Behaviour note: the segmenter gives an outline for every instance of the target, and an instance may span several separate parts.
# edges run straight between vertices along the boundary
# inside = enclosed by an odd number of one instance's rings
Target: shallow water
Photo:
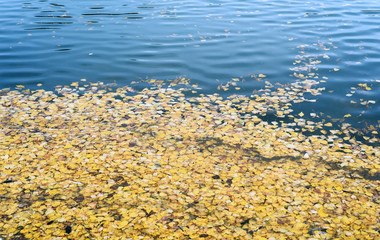
[[[379,26],[380,6],[379,1],[291,1],[274,0],[270,1],[174,1],[77,1],[49,0],[41,1],[0,1],[0,88],[14,87],[20,83],[33,90],[39,82],[46,89],[53,89],[55,85],[68,84],[83,78],[93,82],[117,83],[119,87],[144,78],[172,79],[181,76],[189,77],[202,88],[204,93],[214,93],[218,85],[227,83],[233,78],[241,78],[240,90],[232,89],[224,93],[251,94],[253,90],[263,87],[263,81],[257,81],[250,75],[265,74],[268,82],[293,83],[297,78],[293,74],[297,58],[312,59],[321,61],[311,72],[317,74],[319,80],[326,78],[319,86],[327,88],[322,95],[316,96],[317,102],[297,105],[294,109],[307,115],[314,112],[342,119],[344,115],[351,114],[345,121],[366,128],[369,124],[377,125],[380,115],[380,30]],[[350,88],[366,83],[370,90]]]
[[[129,237],[192,239],[224,238],[228,239],[331,238],[375,239],[379,234],[379,197],[378,190],[380,149],[379,132],[380,106],[379,30],[380,3],[376,1],[281,1],[149,1],[72,1],[68,0],[0,1],[0,239],[51,239],[55,237],[75,239]],[[31,91],[40,88],[56,91]],[[16,89],[25,91],[9,91],[2,88]]]

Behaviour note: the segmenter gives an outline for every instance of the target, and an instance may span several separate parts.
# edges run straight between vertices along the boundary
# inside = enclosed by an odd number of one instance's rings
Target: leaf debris
[[[43,239],[62,238],[85,239],[116,238],[235,239],[321,238],[373,239],[378,237],[379,221],[379,193],[380,149],[355,140],[351,134],[356,131],[347,124],[330,132],[317,133],[326,126],[333,127],[332,123],[314,122],[292,116],[291,104],[307,100],[299,93],[310,90],[316,94],[321,90],[302,87],[301,83],[261,90],[251,96],[233,96],[224,99],[217,94],[188,97],[186,92],[193,91],[191,87],[172,88],[179,84],[188,84],[188,80],[177,79],[168,88],[152,80],[153,86],[138,92],[129,86],[110,91],[108,86],[99,83],[81,87],[78,83],[57,88],[55,92],[40,90],[28,92],[8,91],[1,96],[0,105],[0,159],[0,235],[10,238]],[[266,116],[276,113],[279,121],[265,121]]]

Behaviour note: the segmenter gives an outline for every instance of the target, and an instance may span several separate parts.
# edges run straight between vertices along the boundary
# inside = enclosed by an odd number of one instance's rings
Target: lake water
[[[206,93],[218,92],[225,95],[234,93],[248,95],[256,89],[262,88],[264,81],[284,84],[305,78],[316,80],[325,89],[321,95],[315,97],[316,103],[304,103],[294,106],[295,112],[303,112],[307,116],[314,112],[341,119],[350,114],[345,121],[362,128],[372,125],[378,127],[380,116],[380,2],[376,0],[327,1],[313,0],[307,1],[301,0],[287,1],[283,0],[219,1],[176,0],[128,1],[75,1],[71,0],[9,1],[0,0],[0,88],[13,88],[21,84],[30,89],[36,89],[39,82],[43,88],[51,90],[57,85],[66,85],[84,78],[92,82],[116,83],[119,87],[141,79],[152,78],[167,80],[185,75],[202,88],[201,92]],[[218,85],[228,83],[233,78],[239,78],[239,89],[232,88],[227,91],[217,90]],[[258,82],[259,73],[267,76]]]

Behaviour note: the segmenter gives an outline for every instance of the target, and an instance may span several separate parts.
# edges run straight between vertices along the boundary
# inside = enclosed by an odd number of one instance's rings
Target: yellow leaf
[[[329,215],[325,212],[324,207],[321,206],[318,211],[318,215],[323,218],[327,217]]]
[[[338,191],[342,191],[343,190],[343,186],[341,185],[335,185],[334,188]]]

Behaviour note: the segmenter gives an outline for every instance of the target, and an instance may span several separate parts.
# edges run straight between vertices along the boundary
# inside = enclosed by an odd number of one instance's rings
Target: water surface
[[[170,0],[164,1],[74,1],[70,0],[10,1],[0,0],[0,88],[12,88],[20,84],[34,90],[39,82],[46,89],[52,89],[57,85],[66,85],[84,78],[92,82],[116,83],[119,87],[144,78],[171,79],[181,76],[189,77],[202,88],[204,93],[214,93],[219,85],[236,78],[241,79],[240,90],[219,91],[225,95],[234,93],[249,95],[253,90],[263,87],[264,80],[274,83],[291,83],[299,79],[293,73],[314,73],[317,81],[324,79],[318,86],[327,88],[322,95],[316,96],[317,102],[297,105],[294,110],[307,114],[315,112],[337,118],[350,114],[346,121],[361,127],[378,124],[380,113],[380,11],[380,2],[374,0],[332,1],[302,1],[262,0],[242,1],[199,1],[195,0],[185,1]],[[321,61],[308,70],[293,69],[311,61]],[[265,74],[266,78],[259,81],[252,75]],[[368,84],[366,89],[357,84]]]

